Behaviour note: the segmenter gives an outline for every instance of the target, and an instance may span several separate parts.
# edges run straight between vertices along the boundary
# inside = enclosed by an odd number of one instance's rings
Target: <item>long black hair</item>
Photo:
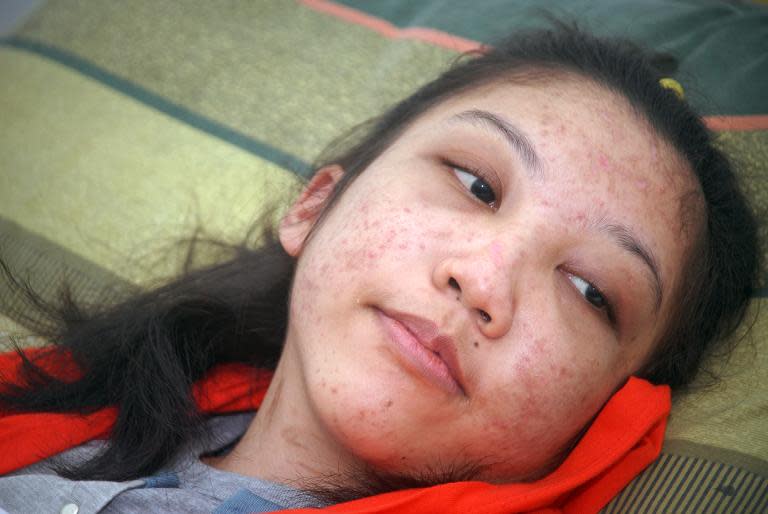
[[[230,257],[212,266],[184,269],[177,278],[159,288],[137,293],[113,304],[84,307],[65,290],[55,306],[27,290],[28,308],[40,314],[30,318],[30,328],[50,340],[47,356],[62,354],[72,359],[82,374],[78,380],[64,380],[23,355],[23,380],[0,389],[0,407],[14,411],[88,412],[115,405],[119,413],[106,450],[82,466],[64,473],[78,479],[125,480],[147,475],[161,467],[200,426],[202,419],[191,396],[190,386],[216,364],[235,360],[273,369],[278,361],[286,331],[289,295],[295,264],[266,225],[258,246],[245,243],[229,247]],[[654,355],[640,375],[654,382],[681,387],[693,380],[702,358],[715,342],[729,335],[743,319],[760,267],[756,222],[726,156],[713,143],[712,136],[695,112],[672,91],[658,84],[662,75],[651,55],[623,39],[597,38],[573,26],[557,23],[550,29],[523,32],[459,59],[450,69],[334,146],[319,159],[316,165],[340,164],[346,172],[324,209],[326,213],[348,185],[398,137],[408,125],[432,107],[457,94],[497,81],[545,83],[568,73],[584,77],[625,97],[637,112],[681,155],[698,180],[705,208],[697,212],[703,227],[688,258],[676,308]],[[25,289],[5,265],[2,270],[13,288]]]

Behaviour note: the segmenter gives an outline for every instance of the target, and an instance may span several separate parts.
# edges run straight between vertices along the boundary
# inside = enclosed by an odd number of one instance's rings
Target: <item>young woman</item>
[[[188,273],[164,287],[89,313],[70,302],[46,312],[57,328],[43,331],[56,345],[46,350],[6,357],[0,433],[10,460],[0,481],[0,507],[55,505],[85,512],[176,511],[256,512],[365,498],[329,507],[339,512],[506,512],[561,508],[581,512],[596,511],[658,454],[669,403],[669,388],[688,384],[711,345],[734,329],[743,316],[759,266],[755,222],[726,159],[712,144],[707,129],[675,90],[665,86],[648,56],[626,41],[598,39],[571,27],[519,34],[460,63],[372,122],[358,142],[324,160],[278,227],[278,238],[256,249],[243,248],[228,262]],[[258,407],[256,415],[221,416]]]

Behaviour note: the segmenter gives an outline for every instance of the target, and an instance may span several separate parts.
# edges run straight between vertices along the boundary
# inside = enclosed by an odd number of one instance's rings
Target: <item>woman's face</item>
[[[294,356],[305,396],[320,427],[356,459],[386,471],[413,472],[480,464],[480,478],[503,481],[531,478],[551,467],[624,380],[643,365],[665,325],[689,244],[681,208],[686,191],[696,191],[690,174],[680,160],[619,97],[587,81],[564,77],[558,83],[529,85],[494,84],[451,99],[424,114],[348,188],[305,245],[301,241],[313,219],[306,204],[320,200],[308,194],[292,211],[305,221],[283,227],[281,237],[288,252],[300,255],[293,291],[287,345]],[[332,170],[324,170],[319,181],[337,178]],[[328,188],[316,187],[321,200]]]

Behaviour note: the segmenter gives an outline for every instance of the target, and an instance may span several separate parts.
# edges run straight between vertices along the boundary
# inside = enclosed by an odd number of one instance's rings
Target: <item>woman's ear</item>
[[[322,168],[317,171],[303,190],[297,201],[293,204],[281,221],[279,228],[279,239],[286,252],[293,257],[297,257],[303,248],[307,237],[331,195],[336,185],[343,175],[343,169],[337,165],[330,165]]]

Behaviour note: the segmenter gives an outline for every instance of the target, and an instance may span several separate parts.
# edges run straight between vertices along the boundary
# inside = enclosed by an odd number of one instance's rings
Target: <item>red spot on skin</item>
[[[333,394],[337,394],[337,392],[338,392],[336,387],[332,387],[331,389],[331,393]]]
[[[605,153],[600,152],[600,153],[598,157],[598,163],[601,169],[606,170],[608,169],[609,165],[609,161]]]
[[[425,250],[426,248],[425,244],[423,243],[419,243],[419,249],[421,250]]]
[[[398,245],[398,247],[399,249],[404,250],[408,248],[408,244],[406,243],[402,243]]]
[[[578,223],[580,224],[585,222],[586,220],[586,216],[584,213],[580,213],[573,217],[573,222]]]
[[[406,207],[402,210],[407,213],[411,213],[413,211],[408,207]]]
[[[377,254],[373,251],[372,250],[368,250],[367,252],[366,250],[366,256],[367,258],[372,260],[377,258]]]
[[[477,348],[479,347],[479,343],[478,341],[474,341],[473,344],[474,347]]]
[[[453,237],[453,230],[429,230],[426,235],[432,238],[436,239],[449,240]]]

